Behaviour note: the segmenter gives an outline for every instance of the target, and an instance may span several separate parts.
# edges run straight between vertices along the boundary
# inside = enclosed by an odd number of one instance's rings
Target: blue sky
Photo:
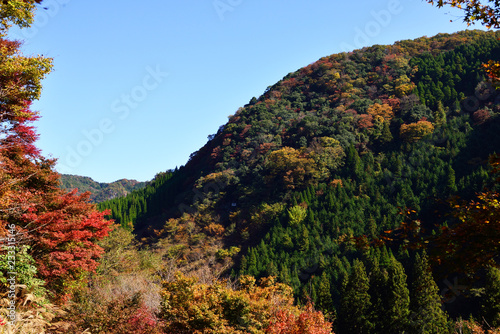
[[[40,137],[38,144],[44,155],[58,158],[57,170],[62,173],[89,176],[100,182],[109,182],[124,178],[146,181],[152,179],[156,173],[185,164],[190,154],[205,144],[209,135],[215,133],[237,109],[288,74],[327,55],[375,44],[391,44],[397,41],[467,29],[458,12],[447,8],[438,9],[420,0],[349,1],[317,0],[306,1],[290,0],[196,0],[186,1],[152,0],[134,1],[128,0],[110,1],[44,0],[47,10],[39,9],[34,25],[28,30],[14,30],[11,36],[24,40],[23,52],[29,55],[40,54],[54,58],[54,70],[45,80],[41,99],[33,105],[42,117],[36,124]]]

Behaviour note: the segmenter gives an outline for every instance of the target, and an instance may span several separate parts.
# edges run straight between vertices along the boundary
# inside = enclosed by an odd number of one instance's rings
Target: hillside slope
[[[323,309],[330,312],[338,309],[341,298],[340,288],[342,279],[350,273],[355,260],[364,256],[355,247],[352,237],[363,235],[374,237],[399,227],[406,218],[407,207],[427,231],[438,231],[441,226],[455,222],[445,214],[450,210],[443,201],[454,195],[469,198],[486,187],[495,187],[487,162],[489,154],[500,151],[499,94],[485,80],[481,64],[490,59],[500,59],[500,32],[466,31],[450,35],[446,34],[398,42],[393,45],[377,45],[348,53],[334,54],[289,74],[236,112],[182,168],[156,178],[149,186],[126,197],[102,203],[100,207],[112,209],[112,216],[125,227],[131,221],[140,237],[151,236],[157,247],[170,247],[170,254],[187,271],[196,271],[208,266],[223,275],[249,274],[258,277],[272,275],[293,287],[298,297],[320,303],[325,294],[324,281],[331,281],[331,304]],[[397,246],[373,257],[381,261],[399,252],[398,259],[408,267],[414,258]]]
[[[177,184],[176,198],[159,204],[164,218],[180,216],[183,212],[195,212],[197,206],[193,204],[209,194],[223,192],[224,197],[215,201],[227,210],[235,204],[246,205],[249,198],[271,198],[282,199],[287,194],[321,183],[327,183],[351,176],[350,166],[354,147],[358,156],[375,161],[385,184],[390,183],[393,189],[398,178],[384,170],[383,163],[397,159],[388,155],[406,152],[398,163],[399,168],[406,163],[413,146],[422,146],[418,134],[433,133],[426,142],[435,147],[449,146],[448,141],[457,141],[448,131],[457,129],[464,133],[480,136],[482,131],[474,131],[485,124],[488,129],[495,124],[496,98],[498,94],[482,82],[484,75],[480,65],[484,60],[499,58],[498,32],[467,31],[452,35],[442,34],[433,37],[399,42],[391,46],[375,46],[352,52],[332,55],[290,74],[267,90],[259,99],[254,98],[213,135],[205,146],[192,154],[189,162],[178,171],[171,181]],[[485,167],[485,159],[493,150],[491,142],[488,146],[480,145],[465,156],[459,155],[460,162],[456,177],[462,188],[468,188],[460,179],[480,166]],[[322,161],[322,155],[339,155],[332,161]],[[137,228],[149,224],[145,221],[134,221]],[[287,178],[275,178],[281,173],[289,173]],[[270,155],[279,161],[270,163]],[[162,188],[161,192],[168,192],[169,186]],[[298,173],[294,173],[292,166],[299,169]]]

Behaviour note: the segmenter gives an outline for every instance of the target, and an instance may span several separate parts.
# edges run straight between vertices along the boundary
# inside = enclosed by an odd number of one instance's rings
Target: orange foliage
[[[389,104],[383,103],[385,104],[383,104],[376,103],[372,105],[367,109],[367,113],[375,118],[376,116],[380,116],[384,118],[384,120],[388,120],[390,121],[394,116],[394,114],[392,108]]]
[[[272,148],[277,144],[274,143],[263,143],[258,145],[260,146],[257,148],[258,154],[265,154]]]
[[[363,114],[359,116],[358,121],[358,127],[362,129],[367,128],[372,128],[374,125],[373,120],[373,116],[368,114]]]
[[[487,64],[483,64],[483,68],[484,68],[488,76],[492,82],[494,86],[499,87],[500,85],[500,62],[491,60],[489,60]]]
[[[308,303],[303,311],[298,316],[289,310],[281,310],[277,312],[270,326],[266,329],[266,333],[271,334],[333,334],[331,327],[331,323],[325,321],[323,314],[318,311],[314,311],[311,303]]]
[[[335,180],[331,181],[329,185],[333,187],[337,187],[338,186],[342,187],[343,185],[342,180],[340,179],[333,179]]]
[[[452,213],[460,222],[449,228],[443,228],[442,233],[433,240],[436,247],[435,258],[438,263],[442,263],[446,261],[450,263],[460,263],[461,269],[466,270],[479,268],[491,262],[500,252],[500,203],[498,199],[499,193],[489,191],[478,194],[478,200],[472,200],[466,203],[453,200],[450,203],[453,209]]]
[[[212,223],[207,226],[204,227],[204,231],[208,234],[214,236],[221,236],[224,234],[225,230],[225,229],[222,225],[214,223]]]
[[[240,138],[244,138],[244,137],[248,131],[249,131],[252,126],[251,124],[247,124],[240,134]]]
[[[161,318],[165,320],[165,330],[169,333],[190,333],[237,334],[251,333],[262,334],[268,333],[327,334],[331,333],[331,324],[325,321],[322,313],[313,311],[312,306],[308,305],[304,311],[293,305],[293,290],[288,286],[280,283],[276,283],[273,277],[262,279],[260,285],[256,285],[254,277],[242,276],[239,281],[240,287],[235,291],[222,282],[215,282],[211,284],[198,284],[196,278],[183,276],[179,272],[172,282],[163,282]],[[280,330],[286,327],[286,331]]]
[[[460,320],[455,323],[455,329],[454,334],[468,333],[475,334],[500,334],[500,328],[484,330],[478,323],[472,320],[467,321],[465,320]]]
[[[216,146],[218,147],[214,148],[211,154],[211,158],[215,160],[221,157],[222,153],[222,150],[220,146]]]

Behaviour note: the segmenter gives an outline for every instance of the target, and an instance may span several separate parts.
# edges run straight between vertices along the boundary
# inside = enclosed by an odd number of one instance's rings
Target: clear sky
[[[54,71],[45,79],[42,97],[33,105],[42,117],[36,124],[40,137],[38,144],[44,155],[58,158],[57,170],[62,173],[89,176],[100,182],[110,182],[123,178],[145,181],[153,178],[155,174],[185,164],[191,154],[206,143],[208,135],[215,133],[235,111],[286,75],[327,55],[375,44],[391,44],[396,41],[459,31],[467,28],[458,11],[434,7],[421,0],[347,1],[323,0],[153,0],[132,1],[74,0],[45,0],[42,5],[49,9],[39,9],[35,23],[31,29],[13,31],[12,36],[24,40],[23,51],[29,55],[43,54],[54,59]],[[472,28],[483,29],[478,25]]]

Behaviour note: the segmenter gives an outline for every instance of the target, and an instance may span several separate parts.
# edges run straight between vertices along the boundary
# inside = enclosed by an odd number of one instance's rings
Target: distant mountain
[[[62,174],[60,179],[61,183],[61,188],[67,191],[70,191],[77,188],[79,193],[82,193],[88,191],[92,194],[90,198],[95,202],[100,202],[125,196],[134,190],[143,188],[146,184],[146,182],[141,182],[134,180],[123,179],[110,183],[100,183],[95,181],[89,177],[74,175]]]

